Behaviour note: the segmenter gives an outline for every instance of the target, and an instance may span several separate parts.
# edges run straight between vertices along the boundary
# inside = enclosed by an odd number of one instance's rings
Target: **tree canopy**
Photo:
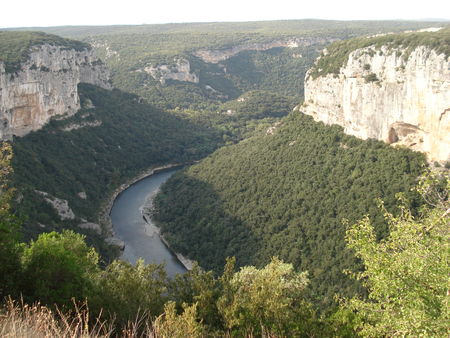
[[[448,334],[450,315],[449,291],[450,281],[450,175],[439,176],[429,173],[421,178],[419,190],[434,207],[423,209],[420,215],[414,216],[405,203],[401,200],[401,214],[396,216],[384,210],[390,229],[390,234],[383,240],[377,242],[372,221],[367,217],[350,227],[347,231],[346,238],[348,245],[364,263],[364,270],[354,275],[368,289],[368,299],[354,298],[344,300],[344,307],[355,312],[359,320],[356,326],[361,335],[370,337],[391,336],[444,336]]]

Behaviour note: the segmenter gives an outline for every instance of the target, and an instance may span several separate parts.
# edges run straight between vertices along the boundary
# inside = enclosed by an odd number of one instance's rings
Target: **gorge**
[[[448,290],[449,142],[449,81],[450,29],[442,22],[295,20],[291,21],[41,28],[55,34],[0,31],[0,133],[3,140],[0,161],[0,296],[24,297],[26,304],[42,303],[51,308],[82,310],[89,301],[89,314],[76,312],[85,324],[104,323],[109,334],[120,336],[135,329],[144,335],[187,336],[234,336],[348,337],[373,332],[367,336],[422,335],[438,336],[448,330]],[[384,321],[397,326],[376,334],[370,329]],[[10,309],[0,307],[0,336],[4,325],[4,315]],[[445,27],[428,32],[416,31],[426,27]]]
[[[139,259],[143,259],[147,264],[154,263],[159,264],[164,263],[168,275],[172,277],[177,273],[185,272],[186,268],[180,262],[172,252],[160,238],[159,230],[153,223],[150,216],[144,211],[159,190],[160,185],[164,183],[171,175],[175,173],[178,169],[171,169],[154,174],[138,181],[120,193],[115,200],[110,213],[112,223],[115,236],[125,243],[124,249],[121,258],[133,264]]]

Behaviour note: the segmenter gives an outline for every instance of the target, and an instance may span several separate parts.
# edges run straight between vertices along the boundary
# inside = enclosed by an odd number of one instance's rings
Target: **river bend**
[[[152,223],[151,219],[146,222],[143,217],[142,212],[148,198],[153,198],[156,194],[162,184],[179,169],[170,169],[165,171],[151,175],[135,183],[120,193],[114,202],[110,215],[116,237],[122,240],[125,244],[125,248],[121,257],[122,259],[134,264],[138,258],[143,258],[146,263],[160,263],[165,262],[167,274],[172,277],[178,273],[184,273],[186,269],[177,258],[166,246],[161,240],[159,236],[157,227]]]

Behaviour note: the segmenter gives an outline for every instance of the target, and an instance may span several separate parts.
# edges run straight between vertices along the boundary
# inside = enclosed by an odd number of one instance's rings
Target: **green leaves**
[[[17,285],[18,272],[20,271],[20,252],[21,248],[18,246],[19,230],[21,224],[18,218],[12,214],[10,206],[15,190],[9,186],[9,177],[12,172],[12,168],[10,164],[12,156],[12,146],[8,143],[2,142],[0,146],[0,299],[8,295],[14,295],[19,293]]]
[[[218,302],[218,306],[228,329],[244,333],[252,332],[256,335],[262,334],[261,329],[280,336],[293,334],[297,330],[303,330],[298,326],[305,318],[310,320],[311,314],[309,306],[304,300],[303,292],[308,282],[307,273],[296,273],[291,264],[285,263],[274,257],[271,262],[263,269],[257,269],[252,266],[244,267],[223,284],[223,295]]]
[[[196,303],[190,306],[183,304],[183,311],[181,314],[177,314],[175,302],[167,302],[164,307],[164,314],[160,316],[155,320],[154,327],[158,337],[169,338],[197,338],[205,336],[204,328],[202,326],[197,320],[197,305]]]
[[[138,260],[135,265],[123,261],[117,260],[109,265],[106,269],[96,276],[96,292],[90,296],[90,306],[98,312],[102,311],[112,318],[114,318],[119,325],[125,325],[128,321],[137,319],[138,314],[145,318],[153,318],[162,313],[164,304],[168,300],[167,291],[168,279],[163,265],[149,264],[145,264],[143,260]]]
[[[51,306],[55,304],[68,306],[72,304],[72,298],[80,300],[87,296],[92,287],[93,276],[98,272],[98,255],[93,248],[88,247],[84,241],[84,237],[71,231],[64,231],[60,233],[53,232],[40,235],[38,239],[25,248],[22,259],[23,278],[22,285],[24,295],[26,300],[33,301],[37,299],[42,303]]]
[[[448,331],[448,322],[450,318],[450,312],[448,296],[450,268],[450,217],[447,212],[450,202],[448,197],[450,180],[448,174],[440,175],[429,173],[423,175],[419,181],[418,190],[429,200],[430,196],[434,196],[435,208],[413,218],[410,211],[402,207],[404,211],[399,217],[387,213],[391,230],[390,235],[385,239],[378,242],[375,238],[373,225],[368,217],[348,229],[346,237],[349,246],[364,263],[365,270],[358,275],[358,279],[362,280],[369,292],[368,301],[357,298],[348,299],[343,303],[346,308],[356,312],[361,321],[357,326],[363,336],[445,336]]]
[[[416,205],[420,204],[411,191],[420,172],[424,161],[423,155],[404,149],[395,149],[377,141],[364,141],[344,134],[341,128],[314,122],[311,118],[300,113],[292,113],[273,128],[273,135],[267,134],[268,127],[238,144],[222,148],[200,162],[174,175],[163,186],[155,201],[157,210],[156,219],[166,237],[176,250],[198,261],[202,267],[220,273],[227,256],[235,256],[238,266],[253,265],[259,267],[265,266],[275,255],[302,271],[309,271],[311,283],[308,295],[321,308],[331,306],[336,292],[352,295],[362,289],[359,284],[342,273],[344,269],[358,269],[360,264],[351,252],[345,248],[345,226],[341,223],[344,217],[352,224],[365,215],[369,215],[373,220],[376,239],[388,233],[388,225],[376,204],[376,198],[384,198],[386,208],[390,211],[401,212],[396,206],[395,194],[402,190]]]

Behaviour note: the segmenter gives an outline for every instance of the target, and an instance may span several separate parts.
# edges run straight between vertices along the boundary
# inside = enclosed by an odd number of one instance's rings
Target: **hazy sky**
[[[211,0],[77,0],[70,1],[63,0],[3,0],[0,8],[1,12],[0,27],[21,27],[71,25],[149,24],[156,23],[187,22],[232,21],[245,21],[314,18],[345,20],[366,19],[406,19],[439,18],[450,19],[450,0],[306,0],[223,0],[219,1]]]

